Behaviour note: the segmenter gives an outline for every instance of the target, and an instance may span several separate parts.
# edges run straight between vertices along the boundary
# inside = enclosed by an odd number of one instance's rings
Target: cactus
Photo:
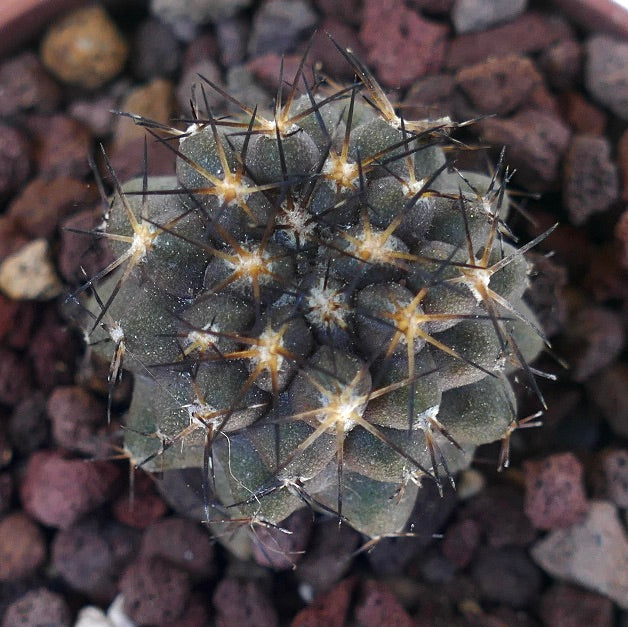
[[[202,468],[205,520],[248,519],[276,525],[304,505],[332,513],[370,538],[402,532],[422,481],[435,481],[439,489],[470,463],[476,446],[502,439],[502,465],[507,464],[507,441],[518,424],[515,394],[507,376],[519,369],[538,392],[530,364],[546,342],[533,313],[523,301],[529,266],[524,255],[541,237],[520,248],[509,242],[507,172],[501,160],[493,177],[455,170],[444,156],[456,124],[448,119],[413,121],[400,118],[370,73],[350,51],[339,49],[360,80],[346,89],[306,85],[302,63],[285,100],[279,92],[271,115],[238,103],[242,114],[227,118],[198,112],[186,130],[164,129],[136,117],[152,135],[171,135],[165,142],[176,158],[176,177],[147,177],[120,184],[109,167],[115,187],[107,221],[98,234],[109,242],[116,260],[75,292],[88,294],[89,332],[93,350],[111,362],[111,386],[125,369],[134,374],[133,398],[126,417],[125,448],[144,470],[162,472],[186,468]],[[208,80],[203,85],[231,98]]]

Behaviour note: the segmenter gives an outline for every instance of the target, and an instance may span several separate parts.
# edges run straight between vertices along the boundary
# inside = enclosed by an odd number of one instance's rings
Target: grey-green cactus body
[[[532,310],[523,302],[529,268],[524,256],[501,237],[509,203],[500,181],[475,173],[447,171],[443,145],[449,140],[440,127],[432,133],[411,131],[426,125],[408,123],[407,130],[360,98],[353,89],[334,98],[319,94],[299,96],[272,123],[244,115],[227,126],[223,118],[194,124],[179,142],[176,178],[148,178],[148,194],[141,179],[127,184],[115,197],[105,235],[120,263],[96,288],[100,297],[88,305],[98,323],[93,340],[112,339],[93,348],[112,362],[123,353],[124,366],[136,374],[134,395],[126,417],[125,448],[146,470],[164,472],[193,467],[209,469],[206,500],[226,507],[220,511],[276,524],[305,503],[333,512],[369,537],[401,532],[422,482],[438,480],[467,466],[477,445],[505,438],[516,419],[516,398],[506,376],[535,358],[543,345]]]

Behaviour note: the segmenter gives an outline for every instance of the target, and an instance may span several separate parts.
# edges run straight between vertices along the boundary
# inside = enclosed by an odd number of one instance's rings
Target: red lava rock
[[[442,74],[421,77],[414,82],[407,92],[404,102],[404,114],[410,119],[436,118],[452,115],[453,109],[452,100],[455,83],[454,77]]]
[[[90,461],[79,459],[68,459],[59,452],[53,451],[37,451],[29,458],[20,490],[20,494],[24,509],[36,519],[45,525],[62,528],[69,528],[80,517],[97,508],[111,497],[115,490],[120,474],[119,468],[115,464],[105,461]]]
[[[534,88],[542,83],[542,77],[531,60],[522,56],[513,54],[502,57],[489,59],[481,63],[463,68],[456,74],[456,80],[459,87],[469,99],[473,107],[480,113],[503,115],[509,114],[519,108]]]
[[[301,508],[293,513],[276,528],[272,527],[261,527],[255,530],[253,538],[253,548],[255,561],[262,566],[272,568],[276,570],[286,570],[291,569],[301,560],[309,541],[313,522],[311,512],[306,508]]]
[[[4,424],[0,423],[0,469],[4,468],[10,464],[13,454],[11,443],[7,437],[6,430]]]
[[[509,146],[509,165],[517,169],[516,182],[533,191],[543,191],[553,186],[558,178],[561,157],[569,142],[570,133],[568,128],[561,119],[547,112],[534,110],[524,110],[508,119],[491,118],[484,120],[477,125],[482,138],[491,145],[500,146],[504,145]]]
[[[545,625],[553,625],[563,627],[580,627],[584,625],[588,627],[610,627],[614,624],[613,615],[613,603],[609,598],[582,588],[563,583],[556,583],[543,596],[540,603],[540,616]]]
[[[132,563],[125,571],[120,580],[119,588],[124,597],[124,612],[133,620],[142,624],[154,624],[158,625],[175,621],[183,614],[187,602],[190,596],[191,586],[188,574],[164,560],[154,558],[152,559],[140,559]]]
[[[236,625],[249,625],[257,627],[276,627],[279,623],[277,613],[270,600],[255,581],[242,581],[232,578],[225,578],[217,586],[213,595],[213,604],[216,611],[215,620],[216,627],[230,627]]]
[[[294,618],[291,623],[291,627],[343,627],[346,623],[347,615],[353,591],[357,582],[356,578],[349,578],[337,584],[327,592],[317,597],[312,604],[299,612]]]
[[[319,594],[328,590],[349,570],[352,560],[354,551],[360,546],[360,535],[347,525],[338,526],[337,520],[326,520],[314,526],[312,539],[306,553],[300,562],[296,574],[299,581],[307,584],[313,588],[314,594]]]
[[[69,103],[67,111],[71,117],[81,122],[84,126],[88,128],[94,137],[103,138],[111,133],[116,117],[111,113],[118,108],[118,94],[111,89],[105,93],[98,92],[92,97],[86,97],[83,99],[76,99]]]
[[[44,537],[38,526],[25,514],[20,511],[7,516],[0,521],[0,580],[5,582],[26,577],[34,573],[45,561],[47,552]]]
[[[573,87],[581,71],[583,53],[580,45],[576,40],[566,39],[557,42],[543,50],[539,59],[539,66],[543,71],[550,85],[557,91],[564,91]]]
[[[466,65],[471,65],[492,56],[499,57],[509,54],[518,53],[522,54],[539,51],[551,44],[562,39],[571,38],[571,31],[569,27],[564,21],[554,18],[550,18],[537,12],[529,11],[512,22],[482,32],[460,35],[452,40],[445,62],[445,66],[450,69],[457,69]]]
[[[524,465],[526,486],[525,513],[536,528],[546,530],[568,527],[582,518],[588,509],[588,504],[583,483],[583,466],[572,453],[565,453],[552,455],[542,460],[536,461],[526,461]]]
[[[622,263],[622,252],[615,242],[610,242],[599,247],[591,261],[589,270],[583,282],[583,286],[596,302],[623,301],[628,301],[628,283],[625,269]]]
[[[10,605],[6,611],[2,623],[2,627],[41,627],[45,626],[68,627],[72,624],[70,610],[64,598],[60,595],[52,592],[42,587],[28,592]]]
[[[86,595],[92,600],[99,603],[108,603],[117,595],[118,580],[122,571],[138,553],[140,539],[138,532],[109,520],[98,520],[94,518],[88,518],[67,529],[57,532],[52,544],[52,563],[57,573],[74,589]]]
[[[113,148],[108,154],[112,166],[119,181],[126,181],[134,177],[143,176],[144,172],[144,155],[145,143],[142,137]],[[160,142],[148,142],[148,151],[147,170],[148,176],[163,175],[173,175],[175,171],[175,163],[174,154]]]
[[[0,472],[0,514],[3,514],[11,508],[13,491],[13,480],[12,475],[8,472]]]
[[[34,178],[12,202],[8,211],[19,227],[34,238],[39,237],[49,238],[53,235],[60,220],[71,213],[76,211],[77,206],[94,203],[97,197],[97,191],[78,179],[65,176],[61,176],[50,179],[42,177]]]
[[[558,117],[562,117],[562,112],[558,100],[548,89],[544,83],[539,83],[530,92],[522,108],[524,107],[530,109],[543,111]]]
[[[587,393],[602,413],[615,433],[621,437],[628,438],[628,365],[621,363],[616,363],[602,370],[596,375],[588,380],[586,384]]]
[[[609,141],[604,137],[583,134],[573,136],[566,153],[564,168],[564,176],[563,201],[569,213],[572,224],[579,226],[586,222],[592,214],[602,212],[608,209],[618,198],[618,182],[617,169],[610,156],[611,148]]]
[[[362,597],[355,610],[355,618],[361,627],[379,627],[383,625],[393,625],[397,627],[413,627],[415,623],[386,585],[377,581],[367,580],[363,586]]]
[[[219,57],[220,52],[218,44],[212,32],[204,32],[197,37],[189,44],[184,53],[182,66],[185,71],[189,70],[191,66],[204,59],[215,59]]]
[[[72,333],[65,322],[59,319],[54,309],[49,308],[42,314],[40,325],[33,337],[29,350],[38,384],[43,390],[49,390],[58,385],[71,384],[73,379],[71,367],[74,363],[75,357],[79,350],[76,337]]]
[[[621,508],[628,508],[628,449],[622,449],[620,450],[612,450],[605,453],[603,457],[603,467],[606,480],[606,490],[611,499]]]
[[[359,37],[367,53],[366,60],[383,84],[390,87],[407,87],[420,76],[438,72],[443,62],[446,48],[448,29],[447,25],[423,19],[419,13],[392,0],[366,0]],[[412,58],[412,63],[407,62]]]
[[[571,368],[570,372],[572,380],[580,382],[584,381],[597,372],[612,363],[621,352],[625,342],[625,334],[620,316],[611,310],[606,308],[595,306],[586,306],[578,310],[566,326],[564,335],[560,339],[561,354],[568,362]]]
[[[13,351],[0,345],[0,402],[12,406],[16,404],[28,395],[31,389],[31,375],[29,366],[23,358]]]
[[[20,187],[28,177],[30,170],[30,147],[29,143],[21,132],[16,128],[4,124],[0,124],[0,198],[6,197]]]
[[[26,52],[3,62],[0,66],[0,116],[7,117],[26,111],[51,112],[57,108],[60,98],[60,88],[47,73],[36,55],[31,52]]]
[[[95,455],[105,453],[103,443],[97,438],[99,428],[106,426],[106,409],[101,401],[79,386],[62,386],[54,389],[48,401],[47,411],[52,423],[52,431],[56,444],[70,450]]]
[[[147,559],[158,558],[164,560],[189,574],[191,577],[198,578],[208,577],[214,572],[214,551],[211,539],[207,532],[196,523],[191,520],[177,517],[169,517],[158,521],[146,529],[143,538],[141,556]]]
[[[91,237],[87,234],[77,233],[70,230],[89,231],[96,228],[102,221],[102,210],[87,209],[72,216],[63,222],[61,230],[61,239],[58,264],[61,275],[69,284],[78,285],[86,281],[86,277],[92,277],[100,270],[106,267],[113,259],[113,255],[105,239]]]
[[[596,135],[602,135],[606,126],[607,118],[606,114],[601,110],[590,102],[582,95],[577,92],[571,91],[566,93],[563,100],[566,119],[573,128],[575,132]]]
[[[279,86],[280,69],[283,62],[283,72],[284,92],[286,95],[291,87],[285,83],[291,83],[297,71],[303,56],[298,54],[281,56],[275,53],[270,53],[252,59],[247,65],[248,68],[264,87],[265,86],[275,93]],[[314,79],[311,70],[305,65],[304,70],[306,79],[310,85]]]
[[[466,567],[471,561],[480,540],[481,532],[481,527],[477,522],[471,519],[465,519],[448,526],[442,544],[442,551],[444,556],[451,562],[460,568]]]
[[[154,481],[144,472],[140,470],[132,470],[135,474],[133,486],[129,487],[113,504],[114,515],[120,522],[137,529],[144,529],[155,523],[165,515],[167,507],[164,501],[155,489]]]
[[[475,562],[472,570],[473,578],[479,583],[483,598],[489,601],[501,603],[517,608],[522,608],[528,605],[538,596],[541,586],[541,572],[534,564],[523,549],[519,547],[503,547],[501,548],[486,548],[481,550]]]
[[[461,513],[461,519],[470,518],[479,524],[489,546],[497,548],[510,545],[527,546],[536,538],[536,533],[528,518],[524,515],[523,508],[524,499],[522,493],[507,486],[496,485],[487,488],[465,506]]]
[[[91,143],[91,135],[88,129],[79,121],[64,115],[59,114],[50,116],[32,116],[28,118],[28,128],[34,135],[34,153],[39,169],[40,176],[48,177],[67,176],[79,178],[89,173],[90,169],[86,155],[90,153]]]
[[[621,179],[623,183],[622,190],[622,200],[628,201],[628,130],[625,130],[622,134],[617,146],[617,158]],[[624,241],[628,243],[628,228],[627,226],[626,236]]]

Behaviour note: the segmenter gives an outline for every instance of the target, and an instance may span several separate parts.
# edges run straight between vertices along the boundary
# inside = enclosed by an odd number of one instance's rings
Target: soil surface
[[[546,2],[461,0],[241,0],[202,2],[154,0],[151,11],[144,2],[96,5],[61,15],[0,58],[0,617],[3,625],[133,625],[220,625],[340,625],[628,626],[628,362],[628,18],[624,9],[603,0]],[[190,89],[200,73],[236,94],[258,94],[259,101],[272,102],[283,57],[284,77],[292,76],[310,39],[309,65],[343,83],[353,80],[352,72],[324,32],[360,56],[409,118],[450,115],[455,120],[479,119],[456,134],[457,140],[478,149],[459,152],[457,167],[488,172],[506,145],[506,161],[515,171],[510,187],[518,207],[509,226],[523,244],[559,221],[560,226],[529,255],[535,266],[528,297],[553,345],[535,365],[548,407],[536,429],[532,418],[511,436],[511,466],[498,474],[499,443],[479,449],[473,467],[458,478],[458,491],[440,496],[426,483],[417,503],[421,524],[404,537],[383,539],[366,548],[364,538],[334,519],[300,510],[285,523],[292,536],[251,526],[258,548],[254,561],[242,562],[228,552],[195,521],[178,515],[161,497],[154,478],[137,469],[120,452],[122,422],[133,382],[126,375],[114,391],[112,421],[107,420],[108,365],[86,359],[81,333],[66,316],[65,296],[109,261],[104,245],[77,232],[93,229],[102,221],[103,208],[88,156],[103,170],[103,148],[121,181],[143,172],[144,130],[111,111],[133,112],[166,124],[189,116]],[[150,141],[148,170],[160,174],[174,172],[171,152]],[[523,392],[518,400],[522,418],[538,411],[537,397]],[[228,111],[228,103],[218,94],[208,94],[214,111]]]

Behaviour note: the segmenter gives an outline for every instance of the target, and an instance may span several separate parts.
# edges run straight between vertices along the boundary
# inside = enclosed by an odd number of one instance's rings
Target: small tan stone
[[[171,117],[174,110],[175,101],[173,84],[168,80],[157,78],[149,83],[130,92],[120,105],[120,111],[127,112],[167,125],[172,124]],[[119,149],[130,143],[146,136],[145,128],[137,124],[131,119],[127,117],[118,117],[116,121],[114,141],[115,147]]]
[[[61,80],[70,84],[76,84],[89,89],[98,88],[114,77],[123,69],[128,53],[128,45],[113,22],[103,8],[98,6],[89,6],[75,10],[51,26],[43,40],[41,50],[42,61],[51,72]]]
[[[0,289],[10,298],[16,300],[49,300],[62,293],[63,287],[48,256],[48,242],[44,239],[37,239],[28,243],[13,254],[5,258],[0,267]]]

